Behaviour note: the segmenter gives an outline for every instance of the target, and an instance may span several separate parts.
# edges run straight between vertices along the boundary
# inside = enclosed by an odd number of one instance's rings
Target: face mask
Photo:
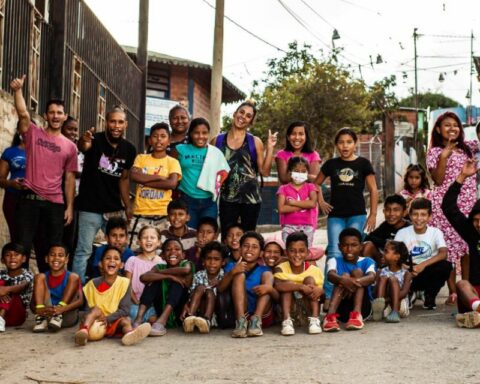
[[[308,179],[308,174],[306,173],[296,172],[292,172],[291,175],[292,181],[296,184],[301,184],[307,181]]]

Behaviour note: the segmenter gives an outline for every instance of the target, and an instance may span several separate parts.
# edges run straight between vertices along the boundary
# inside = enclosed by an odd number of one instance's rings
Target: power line
[[[343,2],[353,6],[367,11],[372,12],[379,16],[382,16],[380,12],[377,11],[367,7],[357,4],[347,0],[341,0],[339,1],[343,1]]]

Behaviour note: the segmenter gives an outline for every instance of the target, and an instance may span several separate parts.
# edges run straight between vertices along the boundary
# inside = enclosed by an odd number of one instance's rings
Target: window
[[[78,121],[80,121],[81,91],[82,66],[82,63],[78,57],[74,55],[73,59],[72,70],[73,68],[71,90],[70,115],[74,117]]]
[[[31,110],[38,112],[39,88],[40,66],[40,56],[41,34],[41,27],[42,17],[34,7],[32,10],[30,41],[30,54],[29,79],[30,101],[29,105]]]
[[[166,69],[161,69],[153,67],[148,69],[147,84],[147,96],[159,98],[164,99],[168,99],[170,96],[170,72]]]
[[[98,87],[97,98],[97,112],[96,127],[96,131],[102,131],[105,129],[106,109],[106,89],[104,84],[100,83],[99,83]]]

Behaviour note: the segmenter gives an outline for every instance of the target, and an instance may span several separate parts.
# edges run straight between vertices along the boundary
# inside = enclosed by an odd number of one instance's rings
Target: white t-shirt
[[[437,255],[440,248],[447,248],[443,234],[438,228],[427,226],[427,229],[425,233],[421,234],[415,233],[413,225],[408,227],[400,229],[397,233],[394,240],[404,242],[408,249],[412,257],[413,263],[418,264],[423,262]]]

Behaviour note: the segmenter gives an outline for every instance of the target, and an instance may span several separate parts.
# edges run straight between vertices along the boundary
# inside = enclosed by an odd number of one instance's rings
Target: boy
[[[187,205],[182,199],[178,199],[170,202],[167,208],[168,220],[171,226],[167,229],[162,231],[160,240],[162,244],[168,239],[177,239],[182,243],[183,249],[190,249],[195,245],[196,239],[196,231],[193,229],[188,227],[186,223],[188,222],[190,218]]]
[[[129,312],[131,303],[131,287],[129,278],[119,276],[119,271],[123,266],[121,259],[121,251],[114,247],[108,246],[102,255],[101,263],[103,276],[91,280],[83,289],[87,302],[89,310],[81,324],[79,329],[75,334],[75,343],[80,346],[85,346],[88,340],[93,338],[93,335],[88,332],[93,323],[98,320],[106,326],[105,336],[114,337],[118,331],[123,334],[122,341],[122,345],[132,345],[148,336],[151,328],[149,323],[140,325],[138,328],[133,329],[129,316]]]
[[[209,217],[204,217],[199,219],[198,224],[196,235],[196,242],[194,246],[189,249],[185,252],[185,258],[193,263],[197,272],[204,268],[204,261],[201,257],[201,252],[203,247],[207,244],[211,242],[216,240],[218,236],[218,231],[219,227],[216,219]]]
[[[35,324],[32,331],[36,333],[44,332],[48,329],[52,331],[57,331],[61,328],[71,327],[77,323],[78,319],[78,308],[83,305],[83,295],[81,291],[80,279],[77,274],[70,272],[66,269],[69,258],[66,246],[58,244],[51,246],[46,257],[46,262],[49,266],[50,270],[45,273],[40,273],[35,276],[34,280],[32,304],[32,310],[35,314]]]
[[[182,317],[184,320],[183,325],[185,333],[189,333],[193,332],[195,326],[199,329],[200,333],[209,333],[215,308],[216,297],[217,293],[217,285],[222,279],[224,275],[223,267],[227,256],[226,248],[217,241],[212,241],[203,247],[200,254],[204,269],[195,273],[190,291],[190,297],[189,302],[185,305]],[[198,317],[195,315],[204,313]]]
[[[131,222],[130,233],[130,248],[133,244],[137,244],[137,238],[139,229],[146,225],[151,225],[158,228],[161,231],[167,228],[167,206],[172,200],[172,190],[176,189],[178,183],[182,176],[180,165],[177,159],[167,156],[166,151],[170,143],[170,133],[168,124],[164,123],[157,123],[152,126],[150,130],[149,142],[152,152],[148,154],[138,154],[130,172],[130,180],[137,183],[134,209],[133,212],[134,217]]]
[[[292,335],[295,333],[292,320],[290,315],[294,298],[303,300],[310,313],[308,330],[309,334],[318,334],[322,331],[319,318],[319,300],[323,292],[323,275],[320,269],[314,265],[304,261],[308,254],[308,236],[302,232],[295,232],[287,236],[286,243],[286,253],[289,260],[280,264],[274,269],[275,287],[280,294],[280,299],[282,308],[283,318],[281,334],[285,336]]]
[[[231,288],[231,292],[236,320],[236,325],[231,335],[234,338],[243,338],[249,336],[263,336],[262,325],[266,327],[271,325],[273,321],[273,315],[270,296],[275,291],[273,287],[273,277],[269,267],[263,266],[258,264],[264,248],[264,238],[259,234],[252,231],[247,231],[240,240],[240,257],[237,263],[231,262],[226,265],[224,269],[225,274],[223,279],[217,287],[219,292],[223,292]]]
[[[6,265],[7,270],[0,270],[0,332],[5,332],[5,326],[18,326],[23,324],[27,317],[27,309],[31,299],[33,275],[27,270],[21,267],[26,260],[25,250],[21,245],[13,243],[7,243],[2,249],[1,261]]]
[[[340,327],[338,323],[337,318],[346,323],[346,330],[358,330],[364,327],[363,319],[368,317],[371,313],[371,286],[375,280],[375,263],[371,258],[361,257],[362,249],[362,235],[356,228],[346,228],[339,234],[339,248],[342,254],[342,257],[330,259],[327,264],[328,279],[334,286],[331,302],[326,316],[323,323],[323,330],[326,332],[339,331]]]
[[[227,262],[237,262],[240,257],[240,239],[245,233],[242,226],[238,223],[234,223],[227,227],[225,231],[226,234],[224,239],[222,239],[223,243],[228,247],[228,257]]]
[[[366,236],[363,246],[363,250],[362,255],[366,257],[370,257],[374,259],[379,267],[382,263],[382,256],[385,244],[389,240],[393,240],[397,232],[401,229],[411,225],[405,218],[407,206],[406,200],[401,195],[395,194],[389,196],[385,199],[383,213],[384,213],[385,221],[377,228]]]
[[[413,279],[411,289],[412,292],[425,290],[425,296],[423,308],[430,310],[436,309],[436,305],[435,300],[438,293],[447,280],[452,269],[452,265],[447,260],[447,247],[442,232],[437,228],[428,225],[432,212],[432,206],[430,200],[423,198],[417,198],[411,202],[409,214],[412,226],[400,230],[395,236],[395,240],[404,242],[408,249],[413,263]],[[410,305],[413,305],[414,299],[411,299]]]
[[[128,226],[126,220],[121,217],[111,217],[106,224],[106,238],[107,244],[104,244],[97,248],[95,250],[91,264],[92,270],[92,277],[98,277],[102,274],[99,269],[99,265],[102,256],[106,248],[110,246],[117,248],[122,252],[121,258],[123,263],[127,262],[128,258],[135,255],[132,249],[127,246],[128,240]]]

